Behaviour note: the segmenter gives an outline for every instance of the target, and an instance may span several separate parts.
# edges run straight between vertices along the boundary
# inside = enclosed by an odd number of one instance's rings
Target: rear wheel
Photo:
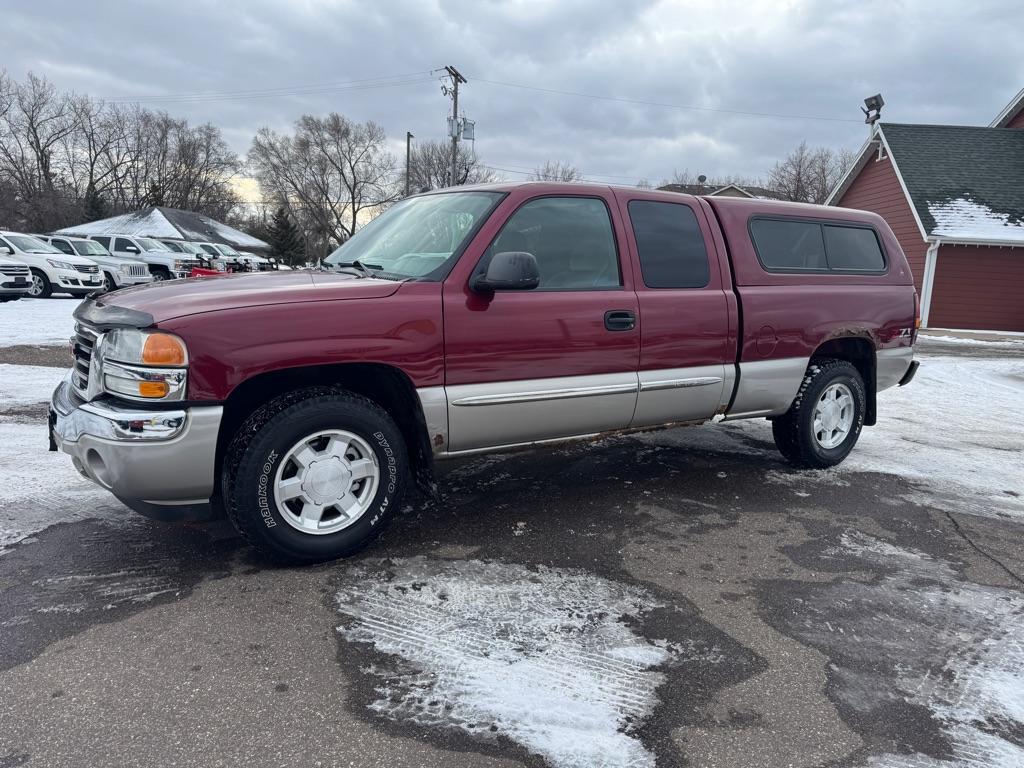
[[[45,273],[40,270],[31,269],[31,281],[28,296],[35,298],[47,298],[51,296],[52,292],[52,286]]]
[[[411,471],[402,435],[390,416],[374,402],[352,393],[326,387],[295,392],[277,399],[258,410],[240,428],[225,456],[221,487],[230,519],[252,545],[280,560],[297,563],[315,562],[353,554],[375,538],[389,521],[401,501]]]
[[[800,389],[789,411],[772,421],[773,435],[778,449],[790,463],[802,468],[827,468],[838,464],[844,460],[856,443],[862,428],[866,404],[865,388],[859,372],[851,363],[842,360],[826,359],[811,362]]]

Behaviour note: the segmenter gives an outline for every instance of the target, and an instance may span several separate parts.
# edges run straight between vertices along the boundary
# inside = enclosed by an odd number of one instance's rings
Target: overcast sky
[[[407,129],[420,138],[443,138],[450,103],[427,72],[451,63],[469,79],[459,99],[467,117],[476,120],[478,155],[513,180],[547,159],[569,161],[593,179],[631,183],[643,177],[657,182],[684,168],[695,174],[759,176],[803,138],[813,145],[858,148],[867,134],[858,108],[866,95],[883,92],[885,120],[986,125],[1024,85],[1024,7],[1019,0],[954,2],[909,0],[817,2],[642,2],[631,0],[488,1],[378,0],[374,2],[233,0],[140,2],[0,0],[0,66],[18,80],[31,70],[63,88],[102,97],[132,97],[193,121],[217,123],[238,153],[246,152],[255,129],[265,125],[285,131],[300,114],[338,111],[353,119],[380,122],[400,153]],[[686,109],[550,93],[530,88],[573,92],[704,109]],[[737,113],[786,114],[790,119]]]

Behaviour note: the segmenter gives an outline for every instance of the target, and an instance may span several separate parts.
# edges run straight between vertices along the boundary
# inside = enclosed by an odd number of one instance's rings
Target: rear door
[[[679,195],[677,200],[650,193],[616,190],[621,215],[627,220],[627,238],[633,259],[640,316],[641,338],[638,403],[630,426],[639,427],[674,422],[708,419],[728,405],[734,381],[735,338],[731,323],[735,307],[727,276],[723,275],[712,231],[698,200]]]
[[[611,195],[531,195],[532,188],[514,191],[493,216],[504,223],[495,234],[496,224],[485,228],[443,285],[450,450],[457,451],[544,440],[625,428],[630,422],[636,404],[640,333],[637,321],[638,304],[627,259],[622,224]],[[485,251],[530,251],[539,263],[540,285],[535,290],[499,291],[488,297],[472,292],[467,284]]]

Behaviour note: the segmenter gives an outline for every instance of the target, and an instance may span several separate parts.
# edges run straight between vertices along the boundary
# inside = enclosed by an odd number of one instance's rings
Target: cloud
[[[844,3],[774,2],[615,2],[611,0],[415,2],[408,0],[374,3],[303,0],[285,5],[267,0],[210,4],[189,0],[114,5],[40,1],[5,10],[5,67],[14,78],[36,70],[62,87],[101,96],[164,96],[151,104],[196,121],[218,123],[237,150],[244,153],[255,130],[264,125],[284,130],[303,112],[339,111],[355,119],[379,121],[397,144],[409,129],[419,138],[442,138],[450,105],[426,71],[452,63],[469,78],[459,105],[477,122],[477,150],[489,165],[529,169],[550,158],[570,161],[595,178],[661,180],[676,168],[711,175],[759,176],[799,141],[856,149],[867,135],[858,108],[863,97],[881,90],[886,99],[885,118],[895,121],[987,124],[1024,82],[1024,61],[1015,55],[1024,8],[1012,0],[940,5],[925,1]],[[487,80],[678,105],[847,120],[786,119],[598,100],[492,84]],[[425,73],[415,83],[354,89],[330,85],[412,72]],[[167,95],[224,92],[223,96],[172,100]],[[254,99],[238,92],[283,89]]]

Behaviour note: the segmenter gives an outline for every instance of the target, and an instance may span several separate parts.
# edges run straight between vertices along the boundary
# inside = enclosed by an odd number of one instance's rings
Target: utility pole
[[[452,153],[451,159],[450,182],[450,186],[455,186],[457,178],[457,165],[459,136],[460,132],[458,118],[458,101],[459,87],[460,83],[466,83],[466,80],[454,67],[449,65],[444,68],[452,80],[453,102],[453,107],[451,125]]]
[[[411,168],[410,164],[411,156],[411,140],[415,137],[412,133],[407,131],[406,144],[407,142],[406,151],[406,167],[405,190],[405,195],[407,198],[410,194],[410,184]]]

